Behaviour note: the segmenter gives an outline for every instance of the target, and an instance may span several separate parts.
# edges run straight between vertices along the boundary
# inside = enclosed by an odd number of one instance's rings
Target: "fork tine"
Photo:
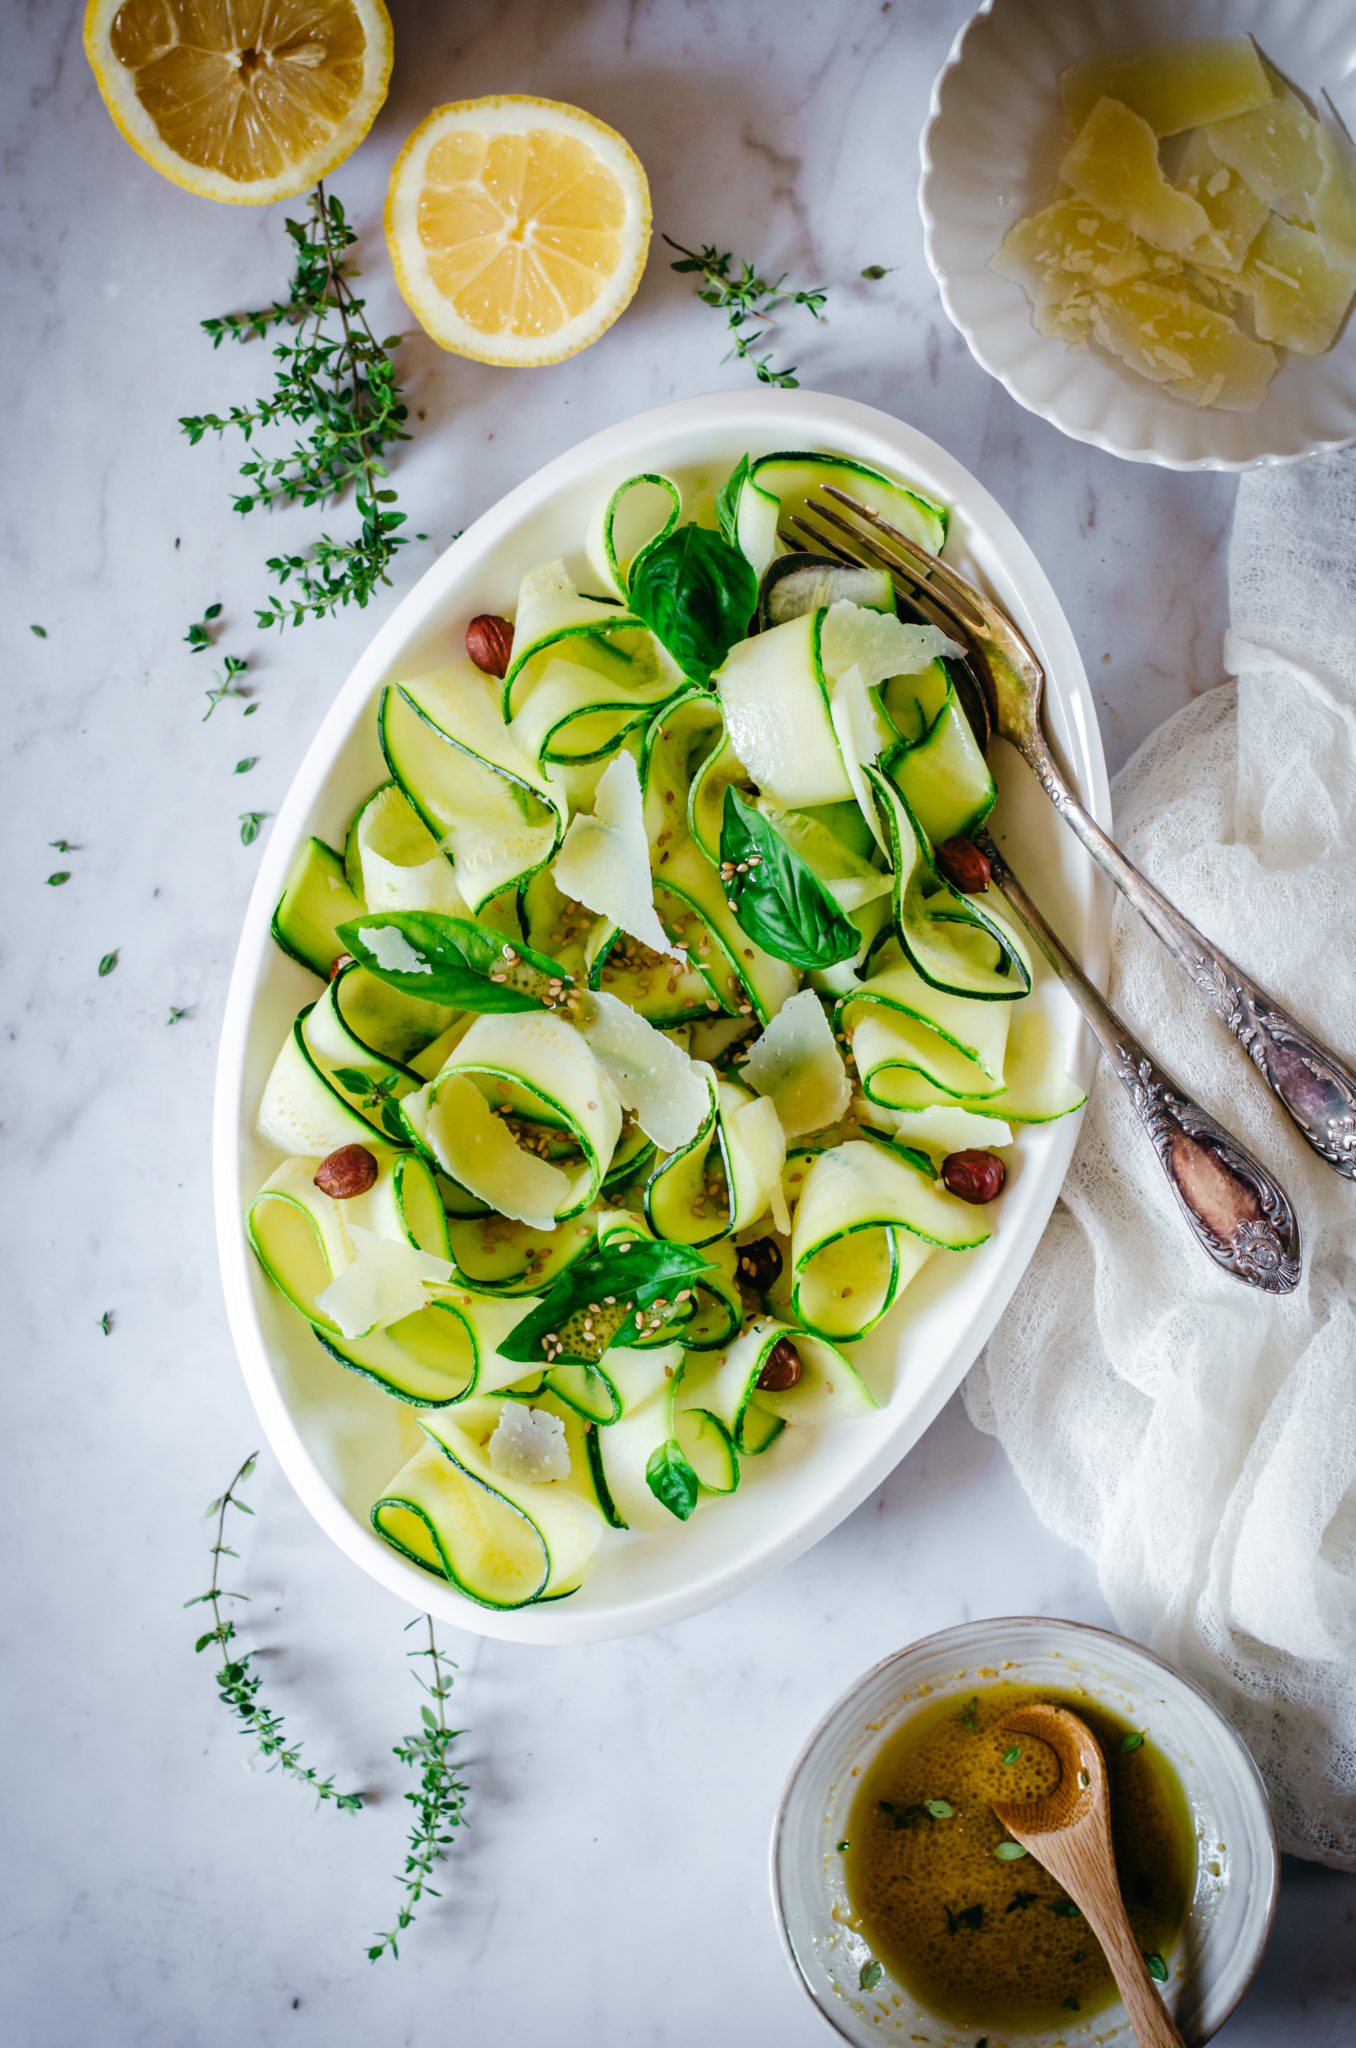
[[[907,563],[918,571],[950,601],[964,603],[981,626],[986,622],[981,594],[947,563],[927,552],[872,508],[833,485],[825,484],[817,487],[824,495],[832,498],[888,537]]]
[[[972,638],[973,628],[948,608],[944,594],[936,591],[909,566],[900,563],[871,535],[861,533],[826,508],[816,507],[816,512],[850,538],[856,551],[851,552],[832,536],[800,517],[788,515],[785,523],[821,550],[827,549],[838,559],[854,565],[884,566],[901,588],[902,595],[932,623],[951,637]]]

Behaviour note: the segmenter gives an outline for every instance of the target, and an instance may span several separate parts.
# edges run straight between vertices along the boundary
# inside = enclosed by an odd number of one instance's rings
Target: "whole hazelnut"
[[[988,888],[991,876],[991,862],[983,851],[971,840],[957,835],[944,841],[934,849],[935,863],[945,880],[962,893],[984,893]]]
[[[781,1275],[783,1264],[781,1250],[773,1238],[763,1237],[743,1244],[737,1251],[737,1276],[742,1283],[761,1294],[766,1292]]]
[[[466,646],[469,657],[480,670],[501,680],[506,674],[512,657],[514,629],[511,623],[497,615],[483,614],[472,619],[466,631]]]
[[[1005,1184],[1006,1170],[1003,1160],[993,1153],[979,1149],[966,1149],[948,1155],[942,1162],[941,1177],[945,1186],[952,1194],[965,1201],[976,1205],[988,1203],[997,1197]]]
[[[756,1388],[760,1391],[781,1393],[790,1390],[799,1382],[803,1373],[803,1363],[794,1345],[786,1338],[780,1338],[769,1352],[756,1382]]]
[[[337,1149],[322,1161],[314,1177],[314,1184],[324,1193],[337,1200],[351,1199],[368,1191],[378,1178],[378,1163],[373,1153],[362,1144],[353,1143]]]

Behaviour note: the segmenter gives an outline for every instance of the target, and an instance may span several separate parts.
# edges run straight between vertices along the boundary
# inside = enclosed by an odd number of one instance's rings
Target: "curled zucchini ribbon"
[[[313,1181],[318,1159],[289,1158],[278,1167],[251,1203],[246,1221],[251,1243],[274,1287],[310,1322],[323,1348],[340,1363],[416,1407],[440,1407],[511,1384],[523,1376],[522,1365],[499,1357],[497,1348],[520,1314],[520,1305],[477,1297],[458,1287],[429,1281],[429,1269],[407,1254],[422,1251],[452,1274],[446,1219],[433,1177],[419,1157],[382,1151],[378,1160],[378,1178],[366,1194],[340,1202],[323,1193]],[[364,1263],[358,1245],[367,1245],[367,1308],[356,1320],[369,1326],[347,1336],[324,1301],[334,1282]],[[417,1305],[399,1313],[411,1297]]]
[[[370,1510],[373,1527],[400,1553],[429,1572],[447,1579],[478,1604],[503,1611],[575,1591],[594,1560],[605,1524],[597,1505],[567,1480],[542,1481],[510,1477],[496,1470],[487,1447],[498,1423],[498,1403],[474,1403],[474,1412],[426,1417],[421,1424],[427,1441],[392,1480]]]
[[[815,1156],[802,1183],[792,1234],[792,1302],[796,1316],[809,1329],[830,1340],[858,1339],[878,1323],[938,1246],[964,1251],[984,1242],[991,1234],[983,1211],[962,1202],[935,1185],[930,1163],[915,1152],[909,1157],[873,1139],[863,1138],[826,1149]]]
[[[597,1199],[620,1136],[621,1112],[617,1097],[581,1034],[555,1012],[539,1011],[477,1018],[459,1041],[436,1078],[403,1102],[403,1115],[414,1139],[449,1177],[501,1215],[543,1232],[582,1213]]]

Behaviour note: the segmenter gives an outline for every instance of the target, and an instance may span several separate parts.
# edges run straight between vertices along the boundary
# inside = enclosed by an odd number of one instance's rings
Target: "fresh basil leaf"
[[[859,1986],[864,1991],[870,1991],[880,1982],[883,1975],[883,1966],[878,1959],[872,1958],[862,1965],[859,1975]]]
[[[923,1804],[926,1811],[932,1819],[936,1820],[954,1817],[955,1808],[945,1799],[926,1799]]]
[[[722,883],[741,929],[767,952],[805,970],[822,969],[853,956],[861,945],[861,936],[804,859],[783,838],[761,813],[745,802],[732,784],[725,793],[720,842]]]
[[[499,1353],[507,1359],[535,1365],[571,1358],[592,1362],[614,1342],[624,1347],[635,1330],[635,1312],[661,1300],[669,1301],[711,1267],[708,1259],[694,1248],[667,1241],[638,1239],[623,1250],[613,1243],[576,1260],[561,1273],[534,1310],[529,1311],[498,1344]],[[592,1325],[590,1332],[581,1328],[585,1317]]]
[[[643,550],[631,570],[628,592],[629,609],[653,631],[690,679],[707,685],[732,645],[746,637],[757,599],[757,579],[744,554],[716,531],[687,524]]]
[[[445,1006],[482,1013],[522,1012],[546,1007],[550,983],[565,984],[569,979],[555,962],[464,919],[429,911],[404,911],[365,915],[336,928],[340,944],[369,972],[400,991]]]
[[[646,1482],[655,1498],[677,1518],[683,1521],[689,1519],[697,1503],[699,1483],[695,1472],[683,1454],[677,1440],[671,1439],[656,1448],[649,1458],[646,1469]]]
[[[744,483],[750,475],[751,465],[747,452],[742,457],[718,493],[715,505],[716,516],[722,535],[733,545],[738,546],[737,525],[738,502]]]
[[[1002,1861],[1014,1861],[1026,1856],[1028,1852],[1024,1845],[1012,1840],[1005,1840],[996,1845],[992,1852],[995,1857]]]

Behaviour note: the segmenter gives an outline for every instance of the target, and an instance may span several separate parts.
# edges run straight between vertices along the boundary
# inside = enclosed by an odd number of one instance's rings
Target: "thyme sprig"
[[[324,531],[305,551],[268,557],[267,568],[285,594],[274,591],[255,614],[260,628],[294,626],[352,604],[364,608],[381,585],[390,585],[389,564],[405,539],[396,531],[406,520],[388,483],[387,450],[410,435],[392,356],[402,337],[376,338],[350,282],[357,272],[343,258],[358,240],[339,200],[316,185],[303,220],[286,220],[296,268],[286,297],[263,309],[211,318],[201,323],[215,346],[277,334],[273,391],[251,406],[233,405],[225,416],[214,413],[181,417],[180,425],[194,446],[210,434],[240,433],[251,452],[238,471],[244,487],[233,501],[238,514],[299,502],[306,507],[335,504],[351,490],[361,523],[357,537],[339,541]],[[279,456],[256,452],[255,434],[281,425],[293,427],[299,438]]]
[[[760,382],[784,388],[798,388],[794,365],[781,370],[772,364],[770,349],[758,354],[753,344],[762,338],[762,330],[751,323],[773,324],[780,308],[802,307],[818,320],[828,297],[824,289],[784,291],[786,272],[773,281],[761,277],[745,259],[732,274],[733,253],[717,251],[713,245],[705,245],[696,253],[664,235],[663,239],[681,258],[670,265],[675,272],[699,275],[702,281],[695,294],[703,303],[725,312],[732,344],[722,362],[737,357],[750,364]]]
[[[463,1823],[466,1788],[449,1753],[462,1731],[448,1728],[445,1706],[453,1682],[445,1669],[429,1614],[406,1625],[413,1628],[421,1618],[427,1624],[428,1646],[409,1653],[411,1658],[428,1658],[433,1669],[431,1682],[416,1671],[415,1677],[434,1703],[421,1708],[422,1728],[392,1750],[399,1762],[420,1772],[418,1788],[403,1795],[415,1810],[400,1882],[404,1890],[395,1928],[376,1937],[366,1952],[372,1962],[388,1952],[398,1958],[398,1938],[412,1922],[423,1896],[441,1896],[430,1880],[434,1865],[445,1858],[454,1839],[453,1831]]]
[[[254,1512],[237,1494],[254,1472],[258,1453],[245,1459],[224,1493],[207,1508],[207,1517],[217,1517],[211,1583],[207,1591],[183,1603],[187,1606],[210,1604],[215,1625],[198,1638],[195,1647],[199,1655],[215,1643],[224,1658],[216,1679],[220,1700],[239,1718],[242,1733],[251,1738],[268,1765],[312,1789],[319,1804],[329,1801],[342,1811],[356,1814],[364,1804],[358,1792],[337,1792],[333,1776],[322,1779],[312,1767],[302,1764],[300,1745],[285,1742],[282,1718],[259,1701],[260,1678],[251,1671],[251,1653],[231,1649],[237,1638],[236,1625],[222,1614],[223,1600],[248,1601],[248,1594],[220,1586],[221,1559],[239,1554],[224,1542],[226,1514],[231,1507],[249,1515]]]

